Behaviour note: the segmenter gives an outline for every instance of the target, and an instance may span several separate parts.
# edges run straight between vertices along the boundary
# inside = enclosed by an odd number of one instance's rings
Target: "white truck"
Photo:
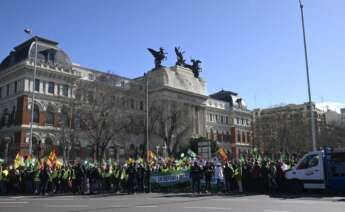
[[[335,191],[345,191],[345,152],[333,152],[331,148],[324,148],[323,150],[310,152],[304,155],[302,159],[290,170],[285,173],[285,176],[289,183],[290,187],[293,192],[301,192],[305,189],[325,189]]]

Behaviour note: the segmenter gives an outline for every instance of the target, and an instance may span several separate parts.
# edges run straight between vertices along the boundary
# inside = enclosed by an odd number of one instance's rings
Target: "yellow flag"
[[[14,169],[16,169],[21,166],[22,166],[26,165],[24,163],[24,158],[21,156],[19,152],[18,152],[15,158],[14,163]]]

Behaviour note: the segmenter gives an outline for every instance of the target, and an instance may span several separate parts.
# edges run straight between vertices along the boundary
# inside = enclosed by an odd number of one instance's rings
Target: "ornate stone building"
[[[243,101],[236,93],[224,91],[208,96],[206,89],[206,82],[201,78],[194,75],[190,69],[181,66],[165,67],[148,71],[144,76],[132,79],[87,68],[74,64],[66,53],[58,47],[58,43],[41,37],[36,37],[38,49],[37,72],[37,80],[33,81],[35,46],[35,39],[30,39],[19,45],[0,63],[0,157],[5,157],[13,158],[18,151],[27,155],[30,128],[31,112],[33,108],[33,153],[39,157],[46,155],[54,148],[61,148],[61,133],[63,129],[72,130],[79,127],[78,117],[73,114],[69,105],[71,100],[75,99],[78,82],[90,82],[95,81],[105,83],[114,88],[114,101],[123,101],[123,110],[132,113],[137,113],[139,117],[145,117],[146,106],[145,89],[147,81],[150,105],[156,102],[173,102],[177,105],[182,106],[189,112],[186,120],[190,120],[189,128],[183,136],[171,135],[172,139],[181,139],[187,141],[192,137],[207,137],[215,141],[233,152],[234,157],[247,151],[251,144],[251,120],[250,113]],[[145,135],[131,135],[126,136],[126,140],[111,142],[107,154],[119,156],[126,153],[128,149],[137,147],[143,144]],[[73,146],[74,158],[83,158],[90,157],[92,148],[85,137],[80,136],[78,145]],[[151,149],[163,142],[160,137],[152,135],[149,140]],[[32,102],[32,89],[34,89],[35,97],[35,103]],[[134,92],[125,92],[134,88],[139,88]],[[173,110],[170,105],[166,110]]]
[[[242,154],[247,154],[249,149],[252,145],[251,130],[251,114],[242,98],[239,97],[237,93],[222,90],[216,93],[211,94],[206,102],[207,109],[206,120],[206,127],[207,137],[212,140],[218,142],[218,144],[231,152],[234,158],[238,158]]]

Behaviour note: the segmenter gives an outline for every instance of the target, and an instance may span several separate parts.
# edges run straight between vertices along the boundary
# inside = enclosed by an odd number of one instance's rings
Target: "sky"
[[[300,11],[298,0],[178,0],[171,1],[151,0],[0,0],[0,60],[4,59],[15,46],[29,38],[22,30],[30,27],[35,34],[59,42],[59,47],[65,50],[73,62],[83,66],[117,74],[131,78],[140,76],[154,66],[153,59],[147,49],[163,47],[168,52],[168,59],[162,64],[169,67],[175,64],[174,46],[180,46],[185,52],[185,57],[188,61],[192,58],[202,60],[202,70],[201,77],[206,80],[208,95],[222,89],[237,92],[244,100],[250,108],[263,108],[283,103],[302,103],[308,101]],[[344,82],[345,76],[345,0],[304,0],[304,8],[311,81],[312,99],[317,102],[345,102]]]

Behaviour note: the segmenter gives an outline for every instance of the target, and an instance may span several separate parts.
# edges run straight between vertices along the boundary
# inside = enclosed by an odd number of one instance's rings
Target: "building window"
[[[10,84],[7,84],[6,87],[6,96],[9,96],[10,90]]]
[[[0,98],[2,98],[2,87],[0,87]]]
[[[49,109],[48,111],[47,109],[46,116],[46,124],[49,125],[54,125],[54,112],[53,111]]]
[[[131,109],[134,109],[135,108],[134,104],[134,100],[132,98],[130,101],[130,105]]]
[[[218,122],[218,115],[216,113],[215,117],[215,121]]]
[[[78,111],[75,115],[75,121],[74,125],[75,123],[75,128],[79,129],[80,127],[80,121],[81,123],[80,118],[81,120],[80,114]]]
[[[39,90],[40,84],[40,80],[39,79],[35,79],[35,83],[34,88],[35,91],[39,92],[40,88]]]
[[[4,109],[2,117],[2,125],[4,126],[8,125],[9,117],[9,112],[7,108],[5,109]]]
[[[140,110],[144,110],[144,105],[143,101],[140,101]]]
[[[14,93],[17,93],[18,81],[15,81],[14,86]]]
[[[61,124],[65,127],[69,127],[70,123],[69,124],[70,119],[69,121],[68,110],[68,108],[63,108],[61,114]]]
[[[241,137],[240,133],[238,133],[238,137],[237,142],[240,143],[241,141]]]
[[[39,123],[39,114],[40,110],[39,112],[39,107],[36,105],[34,105],[33,119],[33,123]]]
[[[55,83],[53,82],[48,82],[48,93],[54,94],[55,87]]]
[[[62,92],[63,96],[66,96],[67,98],[68,94],[68,89],[69,91],[68,85],[63,85],[63,89]]]
[[[213,118],[211,113],[210,112],[209,117],[211,123],[213,119],[211,118]]]
[[[91,72],[88,76],[89,80],[94,80],[94,76]]]
[[[226,124],[229,124],[229,119],[227,115],[225,118]]]
[[[224,118],[225,117],[221,116],[221,121],[222,125],[224,122]]]
[[[240,119],[238,118],[236,118],[236,123],[239,124],[240,124]]]

